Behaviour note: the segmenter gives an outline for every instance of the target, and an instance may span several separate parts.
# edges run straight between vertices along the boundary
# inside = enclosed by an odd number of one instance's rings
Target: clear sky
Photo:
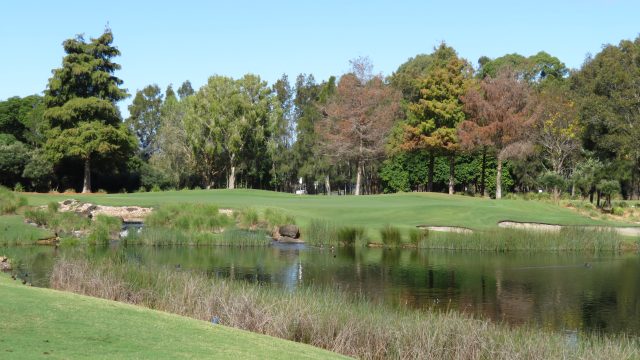
[[[370,56],[377,72],[388,75],[409,58],[421,53],[428,53],[443,40],[475,64],[480,56],[496,57],[515,52],[528,56],[542,50],[556,56],[571,68],[579,68],[587,53],[596,54],[606,42],[616,44],[622,39],[634,39],[640,32],[640,1],[635,0],[441,1],[346,1],[279,1],[135,1],[34,1],[4,0],[0,9],[0,101],[15,95],[24,96],[44,91],[52,68],[60,67],[63,54],[61,42],[83,32],[87,38],[99,36],[108,23],[114,34],[114,43],[123,54],[115,60],[123,66],[117,74],[131,93],[153,82],[164,88],[172,82],[175,89],[188,78],[197,90],[210,76],[216,74],[239,77],[248,72],[256,73],[271,83],[285,72],[293,82],[298,73],[312,73],[318,81],[344,72],[349,68],[348,60],[360,56]],[[124,111],[131,98],[120,105]]]

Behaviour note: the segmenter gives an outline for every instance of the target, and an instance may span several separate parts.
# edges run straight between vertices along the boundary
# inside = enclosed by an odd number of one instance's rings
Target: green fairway
[[[264,190],[194,190],[124,194],[93,194],[89,195],[75,194],[26,194],[30,204],[39,205],[71,198],[104,205],[127,205],[156,206],[169,203],[211,203],[223,208],[231,208],[238,209],[248,207],[259,209],[270,208],[280,208],[296,218],[300,225],[306,225],[310,219],[319,218],[333,221],[340,224],[361,226],[377,230],[388,224],[407,229],[419,225],[460,226],[476,229],[488,229],[496,227],[498,222],[504,220],[570,225],[623,225],[610,222],[590,219],[571,210],[549,203],[538,201],[512,200],[496,200],[431,193],[414,193],[362,196],[303,196],[265,191]]]
[[[336,354],[306,345],[283,340],[170,314],[115,302],[46,289],[25,286],[0,273],[0,317],[2,321],[2,335],[0,339],[0,357],[4,359],[49,358],[147,358],[151,359],[170,358],[261,359],[271,358],[286,359],[318,359],[343,358]]]

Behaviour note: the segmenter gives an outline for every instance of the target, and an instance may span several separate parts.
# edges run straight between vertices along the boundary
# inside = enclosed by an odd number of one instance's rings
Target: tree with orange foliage
[[[487,77],[480,82],[478,87],[471,87],[462,98],[469,119],[461,123],[458,130],[458,135],[464,148],[471,149],[483,147],[493,148],[497,154],[496,199],[500,199],[502,195],[501,183],[503,162],[508,159],[522,157],[532,152],[534,139],[533,128],[535,121],[532,115],[533,102],[530,88],[524,81],[520,80],[511,71],[503,71],[494,78]]]
[[[363,173],[366,163],[384,156],[384,147],[387,136],[395,120],[399,117],[400,103],[400,93],[386,84],[381,75],[371,76],[371,66],[367,58],[361,58],[352,61],[352,72],[341,77],[334,94],[323,109],[325,117],[316,124],[316,131],[319,137],[320,147],[322,154],[330,157],[355,163],[356,167],[356,182],[355,195],[361,195]]]

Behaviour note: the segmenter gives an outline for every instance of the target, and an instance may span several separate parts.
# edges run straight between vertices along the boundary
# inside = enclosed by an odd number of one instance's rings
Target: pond
[[[256,283],[269,283],[288,291],[307,286],[327,286],[362,295],[374,302],[416,308],[451,309],[514,325],[529,323],[542,328],[571,332],[580,331],[640,336],[640,255],[604,253],[598,255],[568,252],[503,253],[396,249],[323,249],[299,245],[246,248],[218,247],[174,247],[116,246],[107,248],[90,248],[82,252],[91,257],[99,257],[114,252],[124,252],[126,260],[144,265],[165,265],[178,271],[193,270],[206,272],[212,276]],[[56,256],[80,250],[76,248],[26,247],[0,248],[0,255],[5,254],[20,261],[20,269],[37,286],[48,286],[47,278]]]

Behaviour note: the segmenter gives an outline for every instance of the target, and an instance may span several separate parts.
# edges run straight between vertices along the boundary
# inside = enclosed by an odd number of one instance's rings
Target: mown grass
[[[120,303],[47,289],[24,286],[0,273],[0,313],[2,317],[2,336],[0,340],[0,358],[5,359],[33,359],[40,358],[73,359],[85,358],[100,359],[176,359],[180,358],[253,359],[320,359],[341,358],[340,356],[314,347],[273,338],[175,315]]]
[[[60,194],[27,194],[29,202],[33,204],[45,204],[53,200],[63,200],[70,197],[99,204],[112,205],[160,206],[165,204],[188,203],[215,204],[222,208],[241,209],[252,208],[259,212],[269,208],[281,209],[294,216],[298,225],[304,228],[314,219],[325,219],[341,226],[359,226],[368,229],[373,240],[380,240],[378,230],[383,225],[389,223],[405,232],[419,225],[442,226],[459,226],[479,230],[496,228],[498,222],[504,220],[569,225],[628,225],[621,222],[595,220],[571,210],[548,202],[517,200],[494,200],[455,195],[428,193],[414,193],[362,196],[301,196],[265,191],[236,189],[238,190],[188,190],[153,193],[72,195]]]
[[[567,339],[563,334],[525,327],[511,328],[454,312],[441,312],[400,309],[376,304],[329,289],[306,288],[293,292],[285,292],[269,286],[248,284],[209,278],[200,273],[172,271],[165,268],[155,269],[131,265],[119,259],[104,259],[100,262],[90,264],[87,260],[66,258],[57,262],[52,273],[51,284],[53,288],[130,303],[204,320],[217,317],[221,324],[309,344],[347,355],[368,359],[398,358],[407,359],[632,359],[640,357],[640,343],[636,337],[579,335],[576,341]],[[120,327],[129,326],[124,322]]]

